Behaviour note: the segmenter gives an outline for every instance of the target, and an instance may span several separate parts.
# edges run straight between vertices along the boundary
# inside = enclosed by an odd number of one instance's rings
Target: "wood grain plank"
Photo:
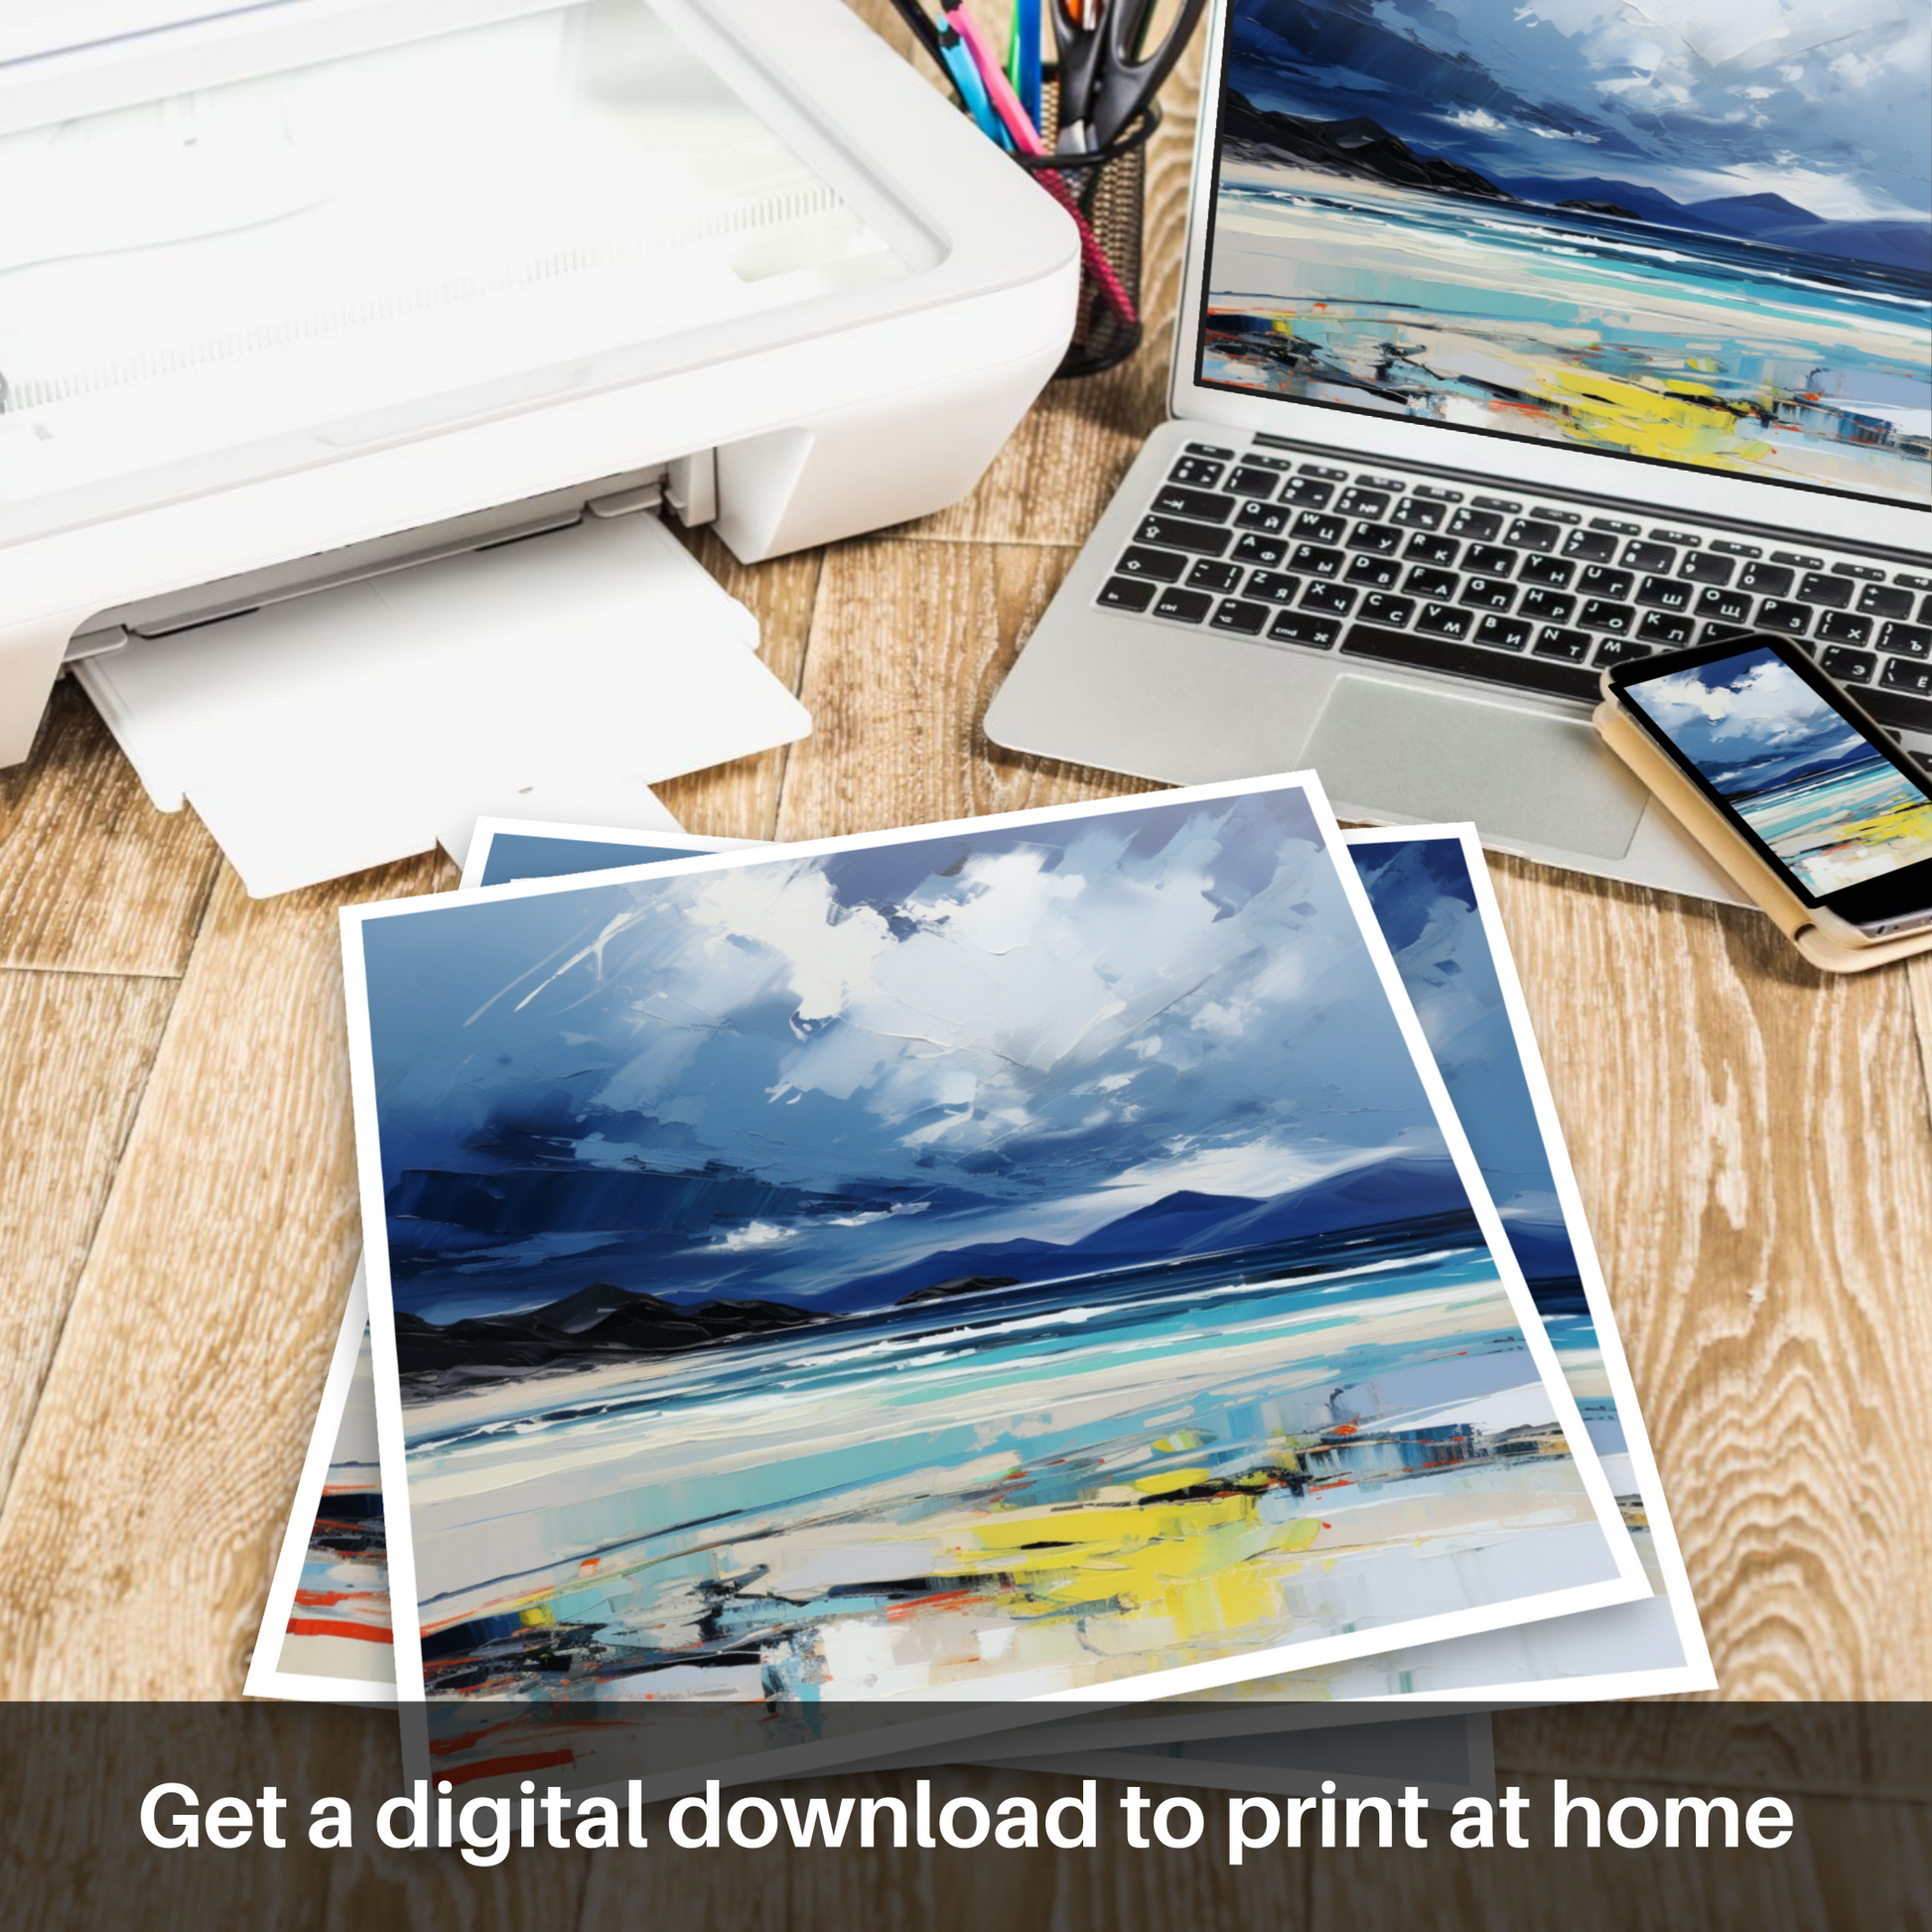
[[[795,694],[799,693],[820,574],[820,553],[812,550],[751,567],[738,562],[709,528],[677,532],[692,552],[730,594],[748,606],[760,621],[759,659]],[[653,789],[688,831],[724,837],[766,838],[773,836],[783,776],[792,748],[783,747],[672,780]]]
[[[178,987],[170,979],[0,971],[0,1147],[8,1151],[0,1174],[0,1497],[4,1496],[57,1346],[84,1261]]]
[[[11,1637],[0,1665],[0,1696],[184,1698],[237,1694],[360,1236],[354,1193],[336,906],[454,883],[448,863],[425,859],[269,901],[250,900],[224,867],[166,1031],[0,1518],[0,1600]]]
[[[57,685],[32,756],[26,762],[0,771],[0,966],[174,977],[181,975],[218,861],[212,841],[192,812],[158,813],[95,712],[71,679]]]
[[[1932,1146],[1906,974],[1834,977],[1813,972],[1761,916],[1496,860],[1497,890],[1724,1691],[1728,1698],[1922,1698],[1932,1693],[1932,1493],[1921,1479],[1923,1392],[1932,1378],[1932,1306],[1922,1289],[1932,1230]]]
[[[1107,796],[1151,788],[1124,776],[995,753],[979,728],[985,708],[1070,561],[1069,552],[1038,547],[924,542],[889,538],[844,544],[828,551],[801,694],[814,715],[815,735],[794,749],[786,773],[777,836],[787,839],[820,837]]]

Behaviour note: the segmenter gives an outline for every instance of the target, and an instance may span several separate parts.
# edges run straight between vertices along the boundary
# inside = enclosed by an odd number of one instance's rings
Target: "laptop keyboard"
[[[1423,476],[1360,471],[1274,453],[1193,442],[1185,444],[1096,600],[1104,607],[1292,648],[1325,651],[1468,677],[1516,690],[1595,701],[1602,667],[1662,650],[1762,630],[1797,639],[1883,724],[1932,734],[1932,577],[1842,553],[1787,550],[1738,539],[1715,524],[1654,526],[1542,494],[1521,500],[1446,486]]]

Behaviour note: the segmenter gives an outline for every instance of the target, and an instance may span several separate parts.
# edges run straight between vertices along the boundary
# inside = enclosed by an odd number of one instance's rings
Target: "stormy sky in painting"
[[[1416,147],[1448,156],[1530,198],[1549,179],[1598,178],[1598,193],[1577,186],[1587,199],[1614,199],[1612,187],[1647,189],[1688,207],[1770,194],[1787,207],[1758,209],[1756,221],[1924,222],[1932,200],[1932,115],[1927,112],[1932,40],[1926,9],[1873,0],[1792,0],[1773,9],[1714,0],[1658,8],[1608,0],[1242,0],[1231,46],[1229,80],[1261,104],[1323,117],[1369,116]],[[1751,210],[1731,210],[1727,226],[1754,233]]]
[[[1463,1203],[1394,1018],[1363,1003],[1367,964],[1335,872],[1298,790],[937,837],[817,859],[788,858],[372,920],[362,926],[396,1301],[436,1320],[550,1302],[598,1280],[664,1296],[764,1295],[828,1309],[880,1306],[922,1284],[978,1272],[1035,1280],[1165,1252],[1194,1253]]]

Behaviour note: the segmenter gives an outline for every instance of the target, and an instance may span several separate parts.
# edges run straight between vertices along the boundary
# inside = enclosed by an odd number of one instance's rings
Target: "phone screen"
[[[1854,720],[1834,699],[1834,687],[1793,647],[1753,638],[1716,656],[1707,649],[1648,668],[1637,664],[1615,680],[1621,695],[1675,755],[1678,762],[1724,805],[1788,877],[1808,904],[1841,900],[1847,916],[1865,920],[1906,909],[1896,893],[1878,884],[1932,860],[1932,794],[1863,721]]]

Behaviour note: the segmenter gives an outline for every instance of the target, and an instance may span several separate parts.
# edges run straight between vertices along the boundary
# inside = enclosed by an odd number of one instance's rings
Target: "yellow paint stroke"
[[[1276,1524],[1262,1521],[1255,1495],[1233,1493],[1173,1503],[1089,1507],[1016,1515],[974,1526],[969,1544],[941,1574],[980,1575],[993,1571],[1007,1579],[1020,1594],[1014,1614],[1038,1614],[1101,1603],[1165,1611],[1181,1637],[1242,1628],[1281,1617],[1280,1581],[1319,1536],[1323,1525],[1313,1516]],[[1173,1476],[1199,1480],[1205,1471],[1175,1471]]]
[[[1675,382],[1659,388],[1587,370],[1560,368],[1549,371],[1543,379],[1544,394],[1566,407],[1576,435],[1582,440],[1662,460],[1747,467],[1770,458],[1770,446],[1739,436],[1739,419],[1702,385]]]

